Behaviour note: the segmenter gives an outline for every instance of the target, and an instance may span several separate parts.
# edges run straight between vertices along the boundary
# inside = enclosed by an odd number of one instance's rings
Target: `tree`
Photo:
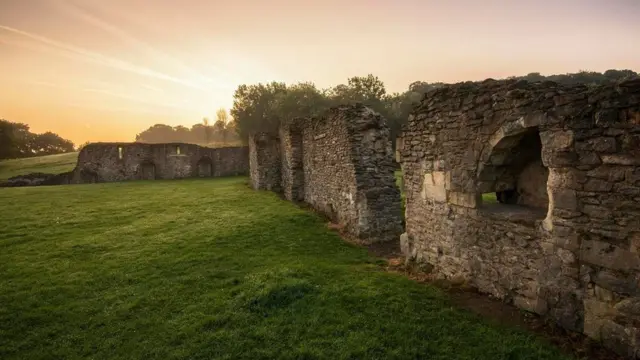
[[[279,119],[274,112],[274,102],[278,94],[280,94],[286,91],[286,86],[284,83],[272,82],[267,84],[260,83],[256,85],[240,85],[236,90],[234,94],[234,102],[231,111],[231,116],[236,120],[236,128],[241,139],[245,142],[251,132],[258,131],[276,132],[279,124]]]
[[[227,125],[229,117],[227,112],[225,108],[220,108],[216,113],[217,122],[213,125],[219,137],[222,141],[223,144],[226,144],[227,138],[228,137],[227,130]]]
[[[156,124],[145,130],[136,136],[136,141],[142,142],[153,143],[161,143],[172,142],[174,139],[174,131],[173,127],[163,124]]]
[[[272,104],[272,108],[271,112],[283,121],[291,121],[296,118],[313,117],[320,115],[329,108],[332,101],[311,82],[303,82],[287,87],[286,91],[278,94]]]
[[[45,133],[37,135],[32,136],[30,147],[31,152],[35,154],[42,155],[48,155],[61,153],[72,152],[75,150],[74,144],[70,141],[65,139],[54,133],[50,132],[45,132]]]
[[[16,123],[5,120],[0,120],[0,159],[25,157],[34,156],[55,154],[74,151],[74,145],[71,141],[64,139],[57,134],[50,132],[46,132],[42,134],[36,134],[31,132],[28,125],[21,123]]]
[[[210,124],[210,121],[207,117],[203,118],[202,124],[197,124],[191,127],[191,133],[195,136],[193,136],[196,141],[200,139],[204,139],[204,144],[206,145],[210,143],[212,139],[212,128]]]
[[[329,96],[336,102],[345,104],[358,102],[373,107],[377,107],[382,101],[386,94],[386,89],[384,84],[378,77],[371,74],[366,75],[368,76],[360,77],[353,77],[348,79],[347,85],[341,84],[330,90]]]

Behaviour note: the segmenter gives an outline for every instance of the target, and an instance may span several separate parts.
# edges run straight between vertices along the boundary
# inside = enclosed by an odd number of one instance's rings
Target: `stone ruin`
[[[397,146],[403,171],[406,196],[406,231],[401,238],[401,247],[408,260],[418,263],[438,277],[466,283],[524,309],[549,317],[565,328],[583,333],[624,355],[640,357],[640,79],[595,87],[579,85],[567,86],[551,82],[537,83],[487,80],[481,83],[463,83],[428,92],[410,117]],[[488,194],[495,194],[493,202]]]
[[[277,134],[259,133],[251,135],[249,143],[249,155],[251,182],[254,189],[269,190],[283,194],[287,200],[306,203],[343,227],[346,232],[367,243],[397,240],[403,230],[400,193],[395,184],[393,156],[389,136],[389,129],[381,116],[363,105],[347,105],[330,109],[323,117],[310,119],[298,119],[281,125]]]
[[[31,174],[10,179],[4,186],[21,186],[54,185],[111,182],[135,180],[174,179],[204,177],[214,177],[240,175],[247,175],[249,167],[247,147],[208,148],[192,144],[178,143],[157,144],[137,143],[93,143],[85,146],[79,153],[77,165],[73,171],[61,174]]]
[[[248,174],[248,148],[244,147],[210,148],[193,144],[177,143],[157,144],[135,143],[97,143],[90,144],[83,148],[78,157],[78,163],[71,181],[72,183],[103,182],[134,180],[175,179],[202,177],[216,177]]]

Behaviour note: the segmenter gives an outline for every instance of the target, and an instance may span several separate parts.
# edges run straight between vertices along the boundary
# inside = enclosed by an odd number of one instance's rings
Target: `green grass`
[[[366,250],[346,243],[326,227],[321,219],[270,193],[250,191],[244,178],[142,182],[0,189],[0,329],[0,359],[18,359],[448,359],[565,359],[558,350],[529,333],[501,326],[452,306],[445,293],[431,286],[419,284],[397,274],[384,272],[382,260],[370,256]]]
[[[2,160],[0,162],[0,182],[6,180],[11,177],[21,175],[37,172],[56,174],[73,170],[77,161],[78,153],[76,152],[69,153],[29,158]]]

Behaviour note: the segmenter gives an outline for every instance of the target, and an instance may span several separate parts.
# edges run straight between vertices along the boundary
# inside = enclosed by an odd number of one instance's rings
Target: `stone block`
[[[612,137],[598,137],[600,138],[591,139],[587,141],[591,150],[601,153],[612,153],[616,152],[617,148],[616,139]]]
[[[580,248],[580,260],[596,265],[615,270],[640,270],[640,256],[636,253],[623,249],[615,245],[605,242],[597,240],[589,240],[583,239]]]
[[[584,190],[590,192],[608,192],[612,190],[613,186],[613,184],[607,181],[600,179],[594,178],[590,178],[584,185]]]
[[[637,329],[620,325],[611,320],[603,320],[601,330],[601,340],[604,346],[615,351],[617,353],[627,357],[635,356],[635,346],[637,335]]]
[[[550,208],[554,208],[568,210],[573,211],[578,210],[578,203],[576,194],[575,190],[566,189],[562,188],[549,188],[549,200]]]
[[[439,202],[447,202],[447,195],[445,187],[445,173],[441,171],[436,171],[432,173],[426,173],[424,176],[422,192],[422,198],[431,200]]]
[[[578,160],[579,158],[577,153],[572,151],[558,151],[548,150],[544,149],[542,153],[542,158],[544,166],[551,168],[558,168],[574,166],[578,165]]]
[[[556,188],[564,188],[578,190],[582,190],[582,186],[588,179],[585,174],[585,172],[572,168],[556,168],[549,170],[549,176],[547,182],[548,186]]]
[[[546,302],[535,298],[531,298],[520,296],[515,296],[513,299],[513,304],[517,307],[526,311],[538,314],[543,314],[547,311],[546,306]]]
[[[588,205],[583,205],[582,212],[592,218],[608,219],[612,218],[612,211],[608,208],[600,206],[586,204]]]
[[[562,150],[569,149],[572,145],[574,140],[573,131],[570,130],[560,131],[549,130],[547,131],[540,132],[540,137],[542,144],[543,148],[549,150]]]
[[[617,165],[634,166],[640,165],[640,157],[627,154],[612,154],[608,155],[602,155],[601,158],[603,163],[606,164]]]
[[[612,304],[591,298],[584,299],[584,328],[583,332],[588,336],[599,341],[601,338],[601,331],[604,325],[604,321],[614,317],[616,313]]]
[[[450,191],[448,194],[448,202],[454,205],[461,206],[469,208],[477,208],[480,200],[480,194]]]
[[[640,255],[640,232],[636,232],[629,235],[630,248],[631,252],[635,253]]]

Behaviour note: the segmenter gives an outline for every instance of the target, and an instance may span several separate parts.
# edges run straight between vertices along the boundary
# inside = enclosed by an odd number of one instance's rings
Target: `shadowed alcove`
[[[543,165],[541,157],[542,148],[538,127],[530,127],[511,135],[501,137],[496,141],[483,165],[479,175],[478,192],[483,194],[481,207],[502,212],[507,211],[516,211],[521,212],[528,209],[535,218],[544,218],[549,204],[547,189],[548,169]],[[495,194],[495,201],[486,201],[491,198],[491,194]]]

